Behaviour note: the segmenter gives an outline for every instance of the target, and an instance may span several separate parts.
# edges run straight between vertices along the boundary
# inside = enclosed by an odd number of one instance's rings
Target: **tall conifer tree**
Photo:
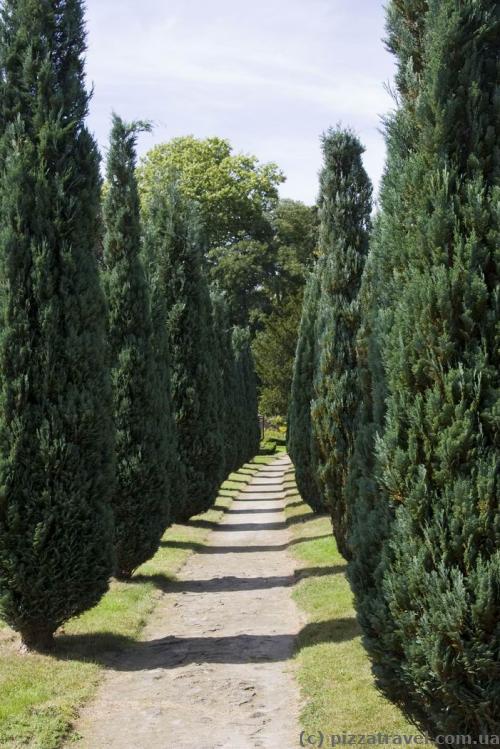
[[[148,249],[158,265],[158,284],[165,301],[167,338],[171,365],[170,375],[172,398],[177,432],[179,460],[184,467],[186,492],[185,503],[175,511],[175,520],[182,521],[207,510],[215,499],[224,476],[225,463],[219,401],[217,366],[213,356],[214,341],[210,295],[202,265],[203,251],[202,231],[196,212],[181,196],[173,180],[167,194],[163,185],[146,210],[151,245]]]
[[[250,334],[248,329],[237,327],[233,331],[233,344],[235,355],[238,386],[236,417],[236,427],[240,451],[239,465],[249,461],[257,454],[260,443],[260,429],[258,417],[258,407],[257,388],[254,359],[252,354]]]
[[[348,497],[353,518],[350,542],[353,557],[349,567],[350,582],[354,592],[358,617],[364,631],[364,641],[373,660],[375,673],[378,669],[379,633],[390,614],[379,594],[381,583],[381,561],[393,516],[393,510],[379,482],[375,454],[377,437],[383,430],[385,421],[387,385],[383,356],[384,341],[393,324],[394,302],[399,293],[400,276],[406,266],[404,243],[405,226],[401,218],[409,215],[413,198],[413,186],[406,166],[416,148],[418,129],[415,115],[424,64],[424,46],[427,0],[395,0],[388,5],[387,44],[397,61],[397,83],[399,107],[385,122],[388,159],[383,177],[380,196],[381,210],[378,214],[360,291],[361,323],[357,344],[358,362],[361,388],[360,403],[356,420],[356,439],[349,472]]]
[[[1,382],[0,458],[0,612],[7,622],[20,632],[26,647],[42,647],[50,644],[54,632],[63,622],[97,603],[106,590],[113,567],[111,513],[108,500],[113,487],[113,438],[110,385],[105,342],[106,307],[99,283],[96,254],[100,185],[97,146],[84,125],[89,100],[84,81],[85,31],[81,0],[5,0],[0,17],[0,196],[1,312],[0,372]]]
[[[167,326],[168,314],[162,279],[162,270],[156,261],[156,248],[162,245],[162,238],[161,226],[155,226],[150,222],[146,222],[143,259],[146,268],[151,297],[151,314],[153,330],[153,349],[156,374],[158,408],[165,413],[170,413],[171,417],[164,426],[167,431],[166,440],[169,447],[167,458],[167,472],[170,490],[170,518],[173,523],[183,518],[186,499],[186,470],[179,451],[179,444],[172,393],[171,376],[171,360],[169,347]],[[159,238],[160,244],[156,244]]]
[[[294,464],[297,486],[304,501],[316,512],[324,510],[312,455],[311,420],[311,405],[313,397],[314,370],[316,357],[316,325],[322,268],[324,258],[319,258],[308,280],[304,296],[303,308],[294,367],[288,425],[287,443],[290,456]]]
[[[353,578],[368,644],[380,687],[416,722],[431,734],[471,735],[472,739],[500,732],[500,698],[498,672],[500,649],[500,525],[498,471],[498,375],[500,368],[497,333],[499,245],[498,209],[500,164],[499,137],[499,70],[500,20],[498,4],[491,0],[429,2],[421,78],[421,91],[414,108],[415,130],[414,147],[402,164],[403,182],[412,194],[405,211],[393,212],[386,237],[399,246],[398,290],[391,295],[392,316],[380,345],[386,373],[386,415],[384,431],[377,445],[378,502],[387,506],[386,540],[367,594],[363,595],[359,564]]]
[[[311,413],[312,454],[324,505],[331,514],[334,532],[339,550],[347,559],[350,555],[348,540],[350,511],[346,494],[350,461],[353,452],[355,435],[355,421],[359,397],[359,382],[357,365],[356,342],[360,321],[358,298],[362,274],[368,250],[372,187],[362,163],[363,146],[351,132],[343,130],[330,130],[323,138],[324,168],[321,175],[320,190],[320,252],[324,259],[321,266],[320,293],[315,327],[316,355]]]
[[[234,422],[238,394],[237,390],[238,382],[235,357],[232,339],[232,331],[229,318],[229,309],[224,293],[219,290],[212,290],[211,297],[213,313],[214,335],[215,346],[214,357],[218,363],[220,374],[220,390],[219,401],[221,412],[221,419],[224,442],[225,473],[226,477],[233,471],[239,468],[238,457],[238,442],[235,438],[235,426]]]
[[[139,202],[135,173],[137,132],[150,127],[142,123],[127,124],[114,115],[107,169],[108,189],[104,205],[105,235],[104,249],[106,287],[109,307],[109,334],[116,437],[117,480],[112,501],[115,519],[116,575],[124,579],[129,578],[137,567],[155,554],[170,518],[170,486],[168,474],[172,415],[159,383],[155,359],[150,295],[141,256],[141,232]]]

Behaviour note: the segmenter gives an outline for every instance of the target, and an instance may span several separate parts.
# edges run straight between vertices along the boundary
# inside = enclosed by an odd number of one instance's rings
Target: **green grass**
[[[294,591],[294,598],[301,609],[305,612],[308,623],[299,637],[296,655],[298,677],[304,702],[301,718],[302,728],[313,733],[322,730],[326,736],[334,734],[419,734],[418,730],[407,722],[399,710],[384,698],[375,688],[368,658],[361,642],[360,630],[355,618],[352,594],[345,574],[346,564],[336,548],[329,517],[314,515],[290,484],[286,515],[296,542],[289,549],[301,564],[297,573],[299,580]]]
[[[209,524],[218,521],[242,486],[251,479],[256,470],[255,464],[247,464],[243,471],[231,475],[223,485],[214,508],[194,520],[203,521],[201,525],[175,525],[166,532],[162,545],[154,559],[142,566],[131,583],[112,582],[110,590],[97,607],[69,623],[57,634],[55,651],[49,655],[20,655],[18,636],[3,624],[0,629],[0,747],[11,749],[58,749],[71,732],[73,723],[82,705],[92,697],[103,675],[106,665],[115,654],[138,639],[161,594],[160,589],[163,584],[173,579],[191,552],[202,545],[209,532]]]
[[[269,465],[276,460],[276,455],[257,455],[252,463],[259,465]],[[245,468],[252,468],[252,464],[246,464]],[[253,472],[255,475],[255,468],[253,468]]]

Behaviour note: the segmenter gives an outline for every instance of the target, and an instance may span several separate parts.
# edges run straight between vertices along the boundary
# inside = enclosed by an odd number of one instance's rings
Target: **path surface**
[[[285,455],[264,467],[238,497],[215,530],[210,533],[205,551],[191,555],[176,581],[163,597],[144,635],[144,641],[125,654],[107,675],[96,700],[84,713],[77,729],[84,739],[76,746],[94,749],[291,749],[299,745],[298,711],[299,696],[293,673],[291,659],[295,638],[301,627],[301,617],[291,598],[291,587],[294,582],[294,563],[287,551],[289,535],[284,516],[283,476],[291,464]]]

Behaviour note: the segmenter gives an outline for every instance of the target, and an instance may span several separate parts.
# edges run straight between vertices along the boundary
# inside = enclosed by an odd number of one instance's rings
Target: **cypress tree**
[[[378,501],[389,506],[386,538],[377,573],[371,577],[369,597],[361,597],[368,646],[374,662],[379,686],[419,725],[434,738],[440,734],[491,736],[500,732],[500,697],[498,671],[500,652],[500,526],[498,474],[498,331],[498,293],[499,105],[498,88],[500,28],[499,5],[491,0],[455,2],[430,2],[423,58],[421,92],[415,106],[415,147],[403,164],[404,182],[412,191],[407,212],[392,216],[391,226],[405,262],[398,276],[398,294],[392,296],[392,327],[386,330],[381,346],[386,373],[386,417],[384,430],[377,444]]]
[[[186,475],[185,466],[181,459],[172,396],[170,354],[168,342],[168,333],[167,326],[168,314],[161,276],[161,269],[157,265],[155,259],[155,252],[157,237],[155,226],[150,222],[146,224],[143,259],[146,266],[151,298],[151,313],[153,332],[153,349],[157,388],[156,396],[159,411],[171,415],[164,425],[166,443],[168,447],[166,467],[170,490],[170,519],[173,523],[183,517],[186,500]]]
[[[406,266],[404,243],[405,226],[400,218],[410,215],[414,189],[406,166],[415,150],[418,134],[415,111],[420,91],[424,60],[425,15],[427,11],[427,0],[395,0],[388,5],[387,45],[397,58],[398,110],[384,121],[388,157],[380,192],[381,209],[375,224],[369,256],[364,271],[360,293],[361,321],[357,344],[358,363],[361,392],[356,422],[356,437],[350,466],[347,489],[352,518],[350,545],[353,557],[348,567],[350,582],[354,593],[358,619],[364,632],[364,642],[372,659],[374,672],[378,674],[378,660],[384,658],[378,637],[390,614],[380,593],[382,583],[381,562],[393,517],[393,510],[378,479],[378,470],[375,455],[377,437],[383,430],[385,421],[387,388],[383,357],[384,341],[393,324],[394,302],[398,295],[401,274]]]
[[[170,517],[169,477],[167,473],[171,430],[169,422],[172,418],[160,386],[153,348],[154,344],[150,296],[141,256],[141,234],[139,200],[135,175],[137,132],[151,129],[143,123],[126,124],[114,114],[107,167],[108,188],[104,206],[105,234],[104,249],[105,273],[109,310],[109,333],[116,441],[117,480],[112,501],[115,523],[116,575],[122,579],[129,579],[136,568],[155,554]]]
[[[258,404],[255,366],[251,346],[250,333],[248,329],[236,327],[233,331],[233,345],[235,354],[238,385],[238,407],[236,411],[237,420],[236,429],[240,450],[239,465],[252,460],[258,452],[260,444],[260,429],[258,417]]]
[[[229,319],[229,308],[224,293],[217,289],[211,291],[211,297],[213,313],[214,335],[215,346],[214,351],[214,361],[218,362],[220,391],[219,397],[220,417],[223,432],[225,465],[224,475],[228,476],[232,471],[237,470],[240,466],[238,459],[238,445],[235,439],[235,432],[234,419],[237,406],[237,391],[238,377],[236,369],[236,363],[232,340],[232,332]]]
[[[207,510],[215,499],[224,476],[225,460],[219,401],[217,367],[213,357],[214,342],[211,305],[209,291],[202,265],[203,251],[202,232],[196,211],[182,198],[174,182],[167,193],[159,193],[147,209],[152,254],[158,266],[159,287],[165,301],[167,339],[171,365],[170,370],[171,389],[178,443],[178,458],[184,468],[186,492],[185,503],[176,507],[175,518],[179,523]]]
[[[1,13],[0,36],[0,180],[1,313],[0,371],[1,383],[0,458],[2,495],[0,503],[0,612],[9,625],[20,632],[26,647],[48,647],[58,626],[96,604],[106,590],[113,567],[112,518],[108,500],[113,487],[113,439],[111,396],[105,341],[106,308],[99,282],[96,254],[100,187],[99,160],[96,145],[84,124],[89,100],[84,81],[85,34],[82,2],[78,0],[39,3],[31,0],[5,0]]]
[[[321,268],[320,292],[315,329],[317,351],[316,355],[311,416],[312,454],[323,503],[331,514],[334,533],[339,550],[347,559],[350,555],[348,539],[350,510],[347,500],[348,473],[355,440],[355,422],[360,392],[357,365],[356,342],[359,326],[359,292],[362,274],[368,250],[372,187],[362,163],[363,146],[351,132],[342,130],[330,130],[323,138],[324,168],[321,175],[320,188],[320,252],[324,258]]]
[[[288,424],[287,444],[291,460],[294,464],[297,486],[303,499],[316,512],[324,511],[312,456],[311,429],[311,404],[313,396],[313,384],[316,353],[316,322],[320,289],[320,280],[324,258],[319,258],[307,281],[294,366]]]

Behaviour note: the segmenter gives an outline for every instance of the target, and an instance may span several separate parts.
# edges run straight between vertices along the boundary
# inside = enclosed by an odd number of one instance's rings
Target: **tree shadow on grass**
[[[253,590],[263,590],[277,588],[292,587],[305,578],[326,576],[345,572],[345,565],[334,565],[332,566],[301,568],[294,575],[280,576],[250,577],[223,576],[214,578],[194,580],[178,580],[163,574],[148,575],[138,574],[131,578],[129,584],[146,584],[151,583],[164,593],[214,593],[237,592]]]
[[[301,499],[296,501],[291,502],[287,502],[286,507],[289,508],[295,507],[304,506],[305,502]]]
[[[207,545],[200,543],[188,541],[161,541],[161,547],[166,548],[178,548],[191,550],[201,554],[216,554],[239,553],[270,552],[282,551],[287,549],[292,546],[317,540],[332,538],[332,534],[323,534],[323,535],[294,539],[289,542],[284,544],[272,545],[219,546]]]
[[[219,637],[180,637],[170,636],[145,642],[138,642],[128,637],[107,632],[101,632],[85,635],[61,635],[57,637],[53,655],[63,660],[92,661],[112,670],[129,672],[166,669],[173,669],[191,664],[218,663],[234,664],[279,662],[289,660],[295,652],[320,643],[349,641],[359,635],[359,628],[354,618],[325,621],[306,625],[297,636],[292,634],[252,635],[245,634]]]
[[[306,511],[306,512],[292,516],[287,519],[287,525],[295,525],[301,523],[307,522],[318,518],[318,516],[311,511]]]
[[[339,564],[328,566],[301,568],[297,570],[295,574],[297,581],[298,581],[312,577],[319,577],[331,575],[344,574],[347,569],[347,563],[343,564]]]
[[[295,652],[299,652],[308,647],[312,647],[318,644],[325,643],[337,643],[346,642],[354,639],[361,635],[361,631],[358,623],[355,617],[347,617],[318,622],[314,622],[309,624],[300,632],[295,644]]]

